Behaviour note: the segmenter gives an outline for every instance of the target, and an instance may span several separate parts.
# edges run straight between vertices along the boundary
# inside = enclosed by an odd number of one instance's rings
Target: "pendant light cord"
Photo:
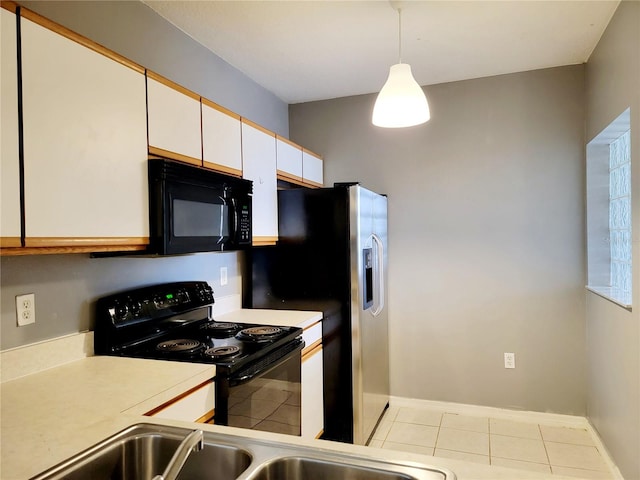
[[[402,8],[398,8],[398,26],[399,24],[398,33],[398,45],[399,45],[398,50],[399,62],[397,63],[402,63],[402,37],[401,35],[402,31],[401,12]]]

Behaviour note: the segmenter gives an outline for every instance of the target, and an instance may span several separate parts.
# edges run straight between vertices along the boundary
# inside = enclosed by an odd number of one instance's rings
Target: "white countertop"
[[[102,356],[94,356],[6,382],[1,384],[1,478],[27,478],[59,462],[133,422],[140,420],[140,415],[215,376],[215,367],[211,365]]]
[[[323,316],[322,312],[306,311],[277,310],[257,309],[240,309],[232,312],[214,316],[216,321],[224,322],[251,323],[264,325],[285,326],[296,326],[304,329],[322,320]]]
[[[277,441],[354,454],[383,460],[406,461],[447,468],[455,472],[459,480],[505,479],[512,480],[561,480],[559,476],[482,465],[468,462],[319,440],[304,440],[298,437],[221,426],[190,423],[141,416],[146,412],[214,376],[215,368],[211,365],[113,357],[90,356],[69,363],[1,383],[1,453],[0,478],[7,480],[28,478],[41,472],[131,425],[138,423],[156,423]],[[323,318],[319,312],[298,312],[242,310],[216,318],[220,320],[287,325],[309,326]]]

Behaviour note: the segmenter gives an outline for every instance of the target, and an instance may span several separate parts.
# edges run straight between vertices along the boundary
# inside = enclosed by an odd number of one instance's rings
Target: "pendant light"
[[[372,118],[372,123],[377,126],[387,128],[400,128],[414,126],[427,122],[430,118],[429,108],[425,94],[414,78],[409,64],[402,63],[401,34],[401,8],[393,6],[398,11],[399,37],[399,64],[392,65],[386,82],[379,93],[374,106]]]

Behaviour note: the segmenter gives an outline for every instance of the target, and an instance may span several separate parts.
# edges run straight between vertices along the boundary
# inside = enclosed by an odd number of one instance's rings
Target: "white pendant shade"
[[[399,63],[391,66],[388,78],[377,98],[373,110],[372,123],[377,126],[388,128],[399,128],[413,126],[427,122],[430,118],[429,108],[425,94],[414,78],[409,64]]]

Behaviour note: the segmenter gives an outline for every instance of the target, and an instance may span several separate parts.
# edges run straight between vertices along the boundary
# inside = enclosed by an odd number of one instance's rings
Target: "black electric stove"
[[[99,299],[97,303],[94,345],[96,354],[163,360],[215,364],[215,414],[213,420],[216,424],[298,435],[301,431],[301,352],[304,345],[301,328],[218,322],[212,318],[214,298],[212,288],[205,282],[178,282],[151,286],[122,292]]]

